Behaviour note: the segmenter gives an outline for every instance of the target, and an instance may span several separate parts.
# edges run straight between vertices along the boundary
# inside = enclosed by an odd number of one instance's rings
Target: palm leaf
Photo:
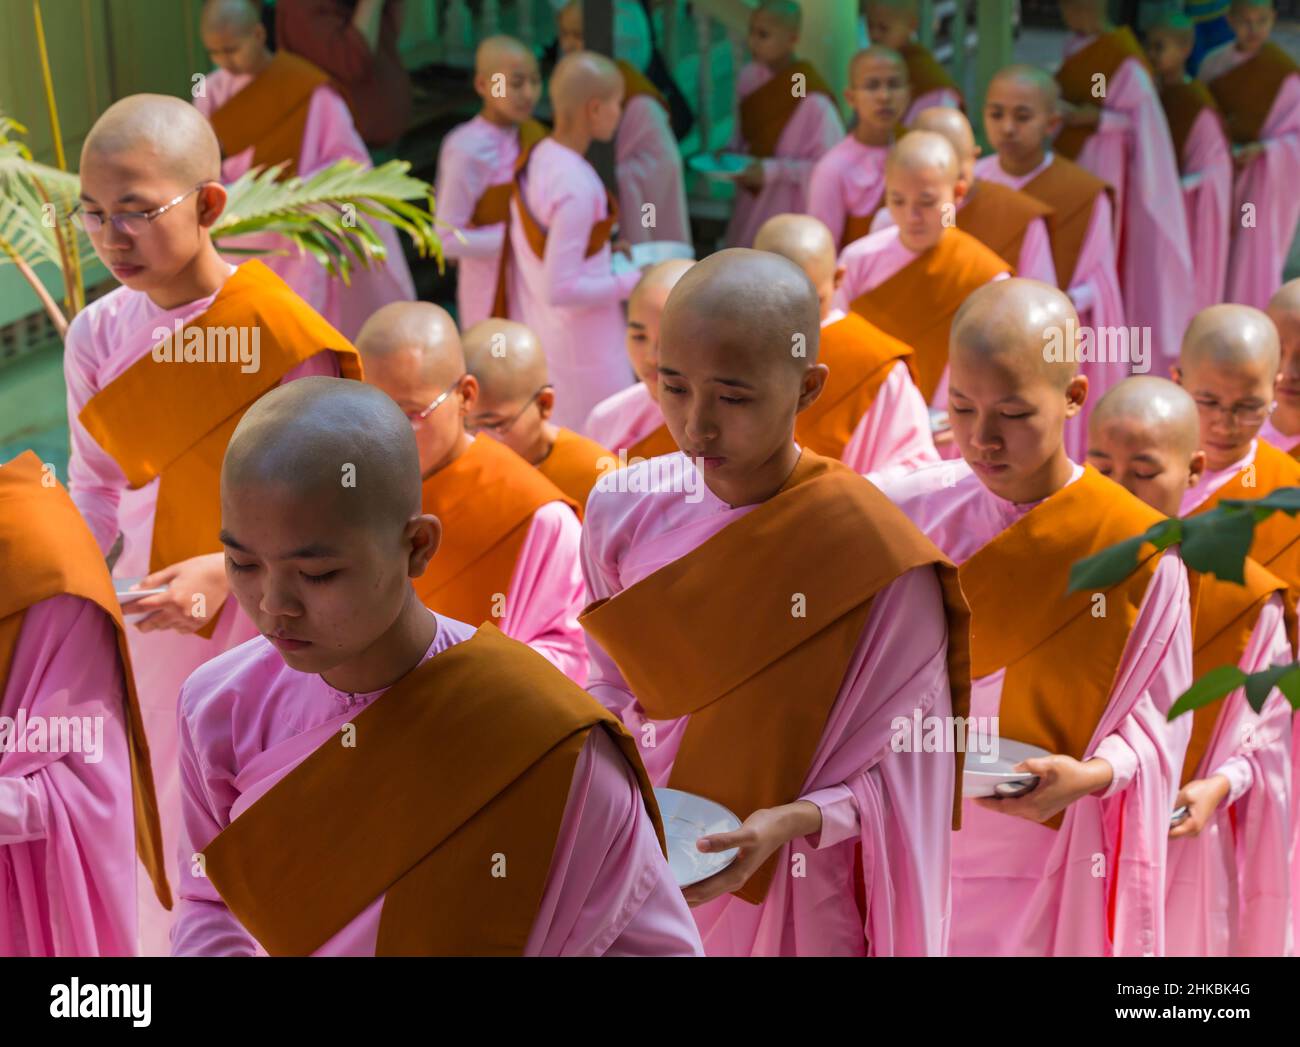
[[[443,257],[432,208],[432,188],[427,182],[409,175],[409,162],[393,160],[377,168],[364,168],[352,160],[342,160],[308,178],[279,179],[281,167],[250,171],[228,187],[228,204],[212,230],[212,237],[226,253],[264,253],[264,249],[242,246],[230,241],[252,233],[274,233],[313,256],[333,274],[345,279],[354,265],[366,266],[384,259],[386,252],[372,222],[386,222],[411,239],[421,257],[435,256],[441,269]]]

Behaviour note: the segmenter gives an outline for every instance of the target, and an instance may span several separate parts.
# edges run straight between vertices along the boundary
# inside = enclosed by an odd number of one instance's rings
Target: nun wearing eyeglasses
[[[467,431],[466,419],[475,413],[479,394],[478,380],[468,372],[460,335],[449,313],[428,302],[389,304],[369,318],[356,339],[367,382],[386,392],[407,415],[415,433],[421,468],[424,512],[436,516],[442,524],[441,544],[424,574],[413,582],[418,596],[434,612],[477,626],[489,620],[508,636],[533,647],[579,685],[586,683],[587,659],[584,636],[577,619],[586,599],[579,557],[581,531],[577,504],[529,463],[497,439]]]

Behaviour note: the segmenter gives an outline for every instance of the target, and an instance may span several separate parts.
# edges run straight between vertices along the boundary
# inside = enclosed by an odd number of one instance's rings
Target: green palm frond
[[[426,181],[410,176],[408,162],[395,160],[376,168],[364,168],[350,160],[342,160],[305,179],[277,180],[281,167],[249,172],[228,187],[227,207],[210,232],[224,253],[265,253],[261,250],[230,243],[234,238],[255,233],[276,233],[312,255],[333,274],[345,279],[353,265],[367,266],[386,257],[384,246],[372,223],[377,220],[393,226],[409,238],[422,258],[432,255],[442,266],[442,246],[435,229],[432,188]]]

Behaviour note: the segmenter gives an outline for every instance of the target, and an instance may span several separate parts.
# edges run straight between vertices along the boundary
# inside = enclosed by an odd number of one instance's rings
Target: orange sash
[[[665,112],[669,111],[669,103],[657,86],[639,70],[630,63],[622,59],[616,59],[616,64],[622,77],[624,85],[623,105],[633,97],[643,96],[652,98],[662,106]]]
[[[535,467],[575,504],[580,520],[583,516],[588,496],[605,469],[601,459],[615,460],[615,456],[596,442],[565,428],[560,428],[550,453]]]
[[[1111,192],[1107,184],[1070,160],[1056,156],[1046,169],[1023,187],[1022,191],[1045,203],[1052,210],[1047,219],[1052,246],[1053,259],[1059,287],[1066,291],[1071,285],[1091,219],[1096,198],[1103,192]]]
[[[851,313],[821,330],[818,361],[827,365],[830,372],[819,398],[797,415],[795,421],[795,439],[800,445],[826,457],[840,459],[860,420],[870,408],[893,363],[911,357],[911,348],[855,314]]]
[[[834,92],[817,70],[804,60],[796,60],[783,72],[773,75],[767,82],[744,97],[740,103],[741,134],[750,155],[756,157],[771,157],[786,126],[805,97],[820,93],[834,100]],[[801,74],[804,78],[805,91],[797,96],[794,92],[794,77]]]
[[[276,51],[267,68],[211,115],[210,122],[220,142],[223,157],[231,157],[252,146],[254,151],[251,165],[259,167],[288,162],[280,176],[282,180],[297,174],[296,167],[299,158],[312,96],[319,86],[331,84],[329,76],[306,59],[286,51]]]
[[[935,564],[944,588],[950,640],[949,668],[954,716],[965,716],[969,701],[966,610],[950,562],[872,485],[843,465],[806,450],[781,491],[688,553],[611,598],[590,605],[579,621],[616,663],[649,719],[689,717],[668,785],[717,800],[743,819],[755,811],[789,803],[798,798],[876,593],[912,567]],[[766,896],[778,855],[773,855],[736,894],[755,905]],[[792,614],[790,594],[804,594],[805,617]],[[960,814],[960,783],[954,798],[954,822]],[[963,754],[957,754],[957,783]]]
[[[971,235],[955,228],[948,228],[934,248],[924,252],[884,282],[852,300],[851,310],[914,349],[910,362],[916,382],[927,402],[932,398],[948,362],[948,343],[952,318],[969,294],[1001,273],[1015,270]]]
[[[291,370],[324,349],[337,353],[343,377],[361,379],[360,359],[353,346],[263,264],[253,259],[242,263],[217,294],[209,308],[189,322],[170,347],[162,343],[92,397],[78,416],[90,434],[121,468],[133,490],[160,479],[149,563],[151,572],[199,555],[221,551],[219,474],[229,439],[248,406],[276,385]],[[227,359],[183,361],[182,349],[194,329],[207,329],[203,345],[215,354],[219,350]],[[258,338],[260,367],[245,374],[235,344],[240,337]],[[209,620],[200,635],[211,636],[220,609],[209,609]]]
[[[952,90],[961,98],[962,93],[955,80],[929,50],[917,41],[909,41],[900,52],[906,63],[908,72],[911,98],[916,99],[931,91],[942,89]]]
[[[974,191],[956,212],[956,227],[973,236],[1013,267],[1018,265],[1024,237],[1031,222],[1036,219],[1049,219],[1051,208],[1027,193],[1012,189],[999,183],[976,179]]]
[[[1109,32],[1100,34],[1089,44],[1065,60],[1056,75],[1063,99],[1073,105],[1098,105],[1100,100],[1093,95],[1094,77],[1100,73],[1108,84],[1123,62],[1134,57],[1151,73],[1148,59],[1129,27],[1119,27]],[[1096,127],[1064,127],[1055,140],[1053,150],[1071,160],[1078,158],[1084,144],[1095,133]]]
[[[1208,86],[1225,118],[1228,132],[1234,144],[1247,144],[1257,142],[1284,80],[1298,71],[1297,65],[1289,55],[1274,43],[1266,42],[1254,56],[1213,80]]]
[[[437,516],[443,524],[442,543],[422,576],[413,582],[422,603],[441,614],[472,624],[501,618],[500,603],[509,599],[508,589],[516,562],[535,512],[548,502],[563,501],[577,512],[577,506],[563,492],[513,451],[490,437],[479,435],[462,455],[423,481],[423,511]]]
[[[1186,143],[1192,129],[1202,110],[1209,108],[1218,112],[1213,96],[1205,85],[1196,79],[1187,82],[1163,87],[1160,91],[1160,100],[1166,116],[1174,146],[1175,156],[1181,173],[1187,173],[1183,170]]]
[[[99,606],[114,622],[125,692],[125,723],[130,764],[137,855],[149,874],[160,903],[169,910],[173,905],[166,875],[159,817],[148,748],[132,672],[122,612],[103,556],[69,494],[51,477],[47,485],[42,465],[35,452],[27,451],[0,468],[0,619],[0,695],[5,691],[26,610],[39,602],[60,595],[72,595]],[[65,655],[72,660],[84,656],[85,652],[70,651]]]
[[[1260,499],[1278,488],[1300,486],[1300,462],[1259,438],[1254,462],[1222,486],[1193,511],[1192,516],[1209,511],[1225,499]],[[1281,512],[1277,512],[1255,525],[1254,536],[1249,555],[1267,570],[1281,579],[1296,593],[1300,593],[1300,520]]]
[[[531,144],[519,157],[510,197],[517,207],[508,209],[502,249],[499,261],[492,316],[501,319],[508,318],[507,290],[509,269],[513,252],[511,233],[513,214],[517,210],[526,241],[538,259],[544,259],[548,233],[536,220],[527,207],[523,197],[522,180],[532,156],[533,150]],[[611,240],[613,230],[619,219],[618,202],[606,187],[607,217],[593,224],[584,256],[588,258],[602,250]]]
[[[537,917],[579,755],[592,728],[603,727],[636,774],[643,802],[663,846],[662,826],[653,792],[631,737],[615,718],[535,652],[485,623],[472,638],[431,657],[359,713],[353,722],[361,744],[350,748],[329,739],[225,828],[205,849],[206,873],[240,923],[274,956],[312,954],[382,894],[376,955],[521,955]]]
[[[471,229],[493,225],[507,221],[509,216],[509,203],[513,189],[513,179],[487,187],[477,201],[469,222]],[[535,120],[530,119],[521,124],[518,131],[521,156],[549,133],[546,126]]]
[[[1211,575],[1196,575],[1193,590],[1193,634],[1194,678],[1199,679],[1211,670],[1224,665],[1237,666],[1245,652],[1262,609],[1273,593],[1282,593],[1289,636],[1295,636],[1292,599],[1287,596],[1287,584],[1247,557],[1244,565],[1245,585],[1224,582]],[[1180,786],[1213,770],[1201,765],[1215,733],[1218,719],[1227,700],[1227,696],[1193,711],[1192,734],[1183,765]]]
[[[876,214],[885,207],[883,189],[875,207],[868,213],[860,215],[848,214],[845,220],[839,243],[841,249],[871,232],[871,227]]]
[[[628,450],[629,460],[639,457],[646,459],[677,452],[679,448],[665,423],[632,445]]]
[[[1082,476],[1044,501],[978,551],[958,569],[961,586],[971,608],[971,673],[975,680],[1006,669],[998,712],[1000,735],[1082,760],[1107,706],[1128,639],[1160,555],[1147,545],[1135,573],[1103,593],[1066,591],[1070,569],[1075,562],[1139,534],[1164,517],[1087,465]],[[1064,812],[1044,824],[1058,830]]]

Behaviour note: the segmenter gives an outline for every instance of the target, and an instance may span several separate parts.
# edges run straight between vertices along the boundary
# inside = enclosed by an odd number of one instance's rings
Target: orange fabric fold
[[[1266,42],[1254,56],[1213,80],[1208,87],[1224,116],[1229,135],[1234,144],[1247,144],[1259,141],[1260,134],[1284,80],[1300,70],[1294,60],[1273,42]]]
[[[1091,105],[1100,107],[1103,99],[1093,95],[1094,78],[1101,74],[1107,84],[1123,62],[1130,58],[1136,58],[1150,75],[1152,71],[1145,53],[1131,30],[1124,26],[1099,35],[1090,43],[1065,60],[1056,75],[1063,100],[1073,105]],[[1063,128],[1054,141],[1053,150],[1068,159],[1076,160],[1086,141],[1096,132],[1096,127],[1073,126]]]
[[[1096,198],[1103,192],[1111,192],[1106,183],[1071,161],[1057,156],[1046,169],[1023,187],[1022,191],[1046,204],[1052,211],[1047,217],[1054,264],[1060,289],[1068,289],[1073,281],[1079,257],[1090,223]]]
[[[991,181],[977,180],[975,190],[957,211],[956,226],[976,238],[1011,266],[1018,266],[1024,237],[1031,222],[1037,219],[1049,219],[1052,209],[1031,195]]]
[[[741,134],[751,156],[762,158],[774,156],[777,144],[786,126],[805,97],[820,93],[834,101],[834,92],[816,69],[807,61],[797,60],[780,73],[773,75],[767,82],[744,97],[740,103]],[[795,92],[797,74],[804,76],[802,93]]]
[[[576,506],[580,520],[583,515],[588,496],[605,470],[610,467],[602,463],[602,458],[613,464],[616,460],[614,454],[594,441],[571,430],[560,428],[550,453],[536,466],[542,475],[556,485]]]
[[[509,216],[509,203],[513,189],[513,179],[487,187],[477,200],[469,222],[471,228],[483,227],[505,222]],[[519,125],[519,147],[521,155],[529,150],[549,133],[545,125],[535,120],[530,119]]]
[[[592,728],[604,728],[636,774],[642,797],[663,847],[662,825],[654,795],[632,739],[618,720],[536,653],[485,623],[472,638],[431,657],[355,716],[356,746],[326,741],[225,828],[204,850],[207,875],[240,923],[274,956],[311,954],[383,894],[375,955],[522,955],[544,892],[578,757]]]

